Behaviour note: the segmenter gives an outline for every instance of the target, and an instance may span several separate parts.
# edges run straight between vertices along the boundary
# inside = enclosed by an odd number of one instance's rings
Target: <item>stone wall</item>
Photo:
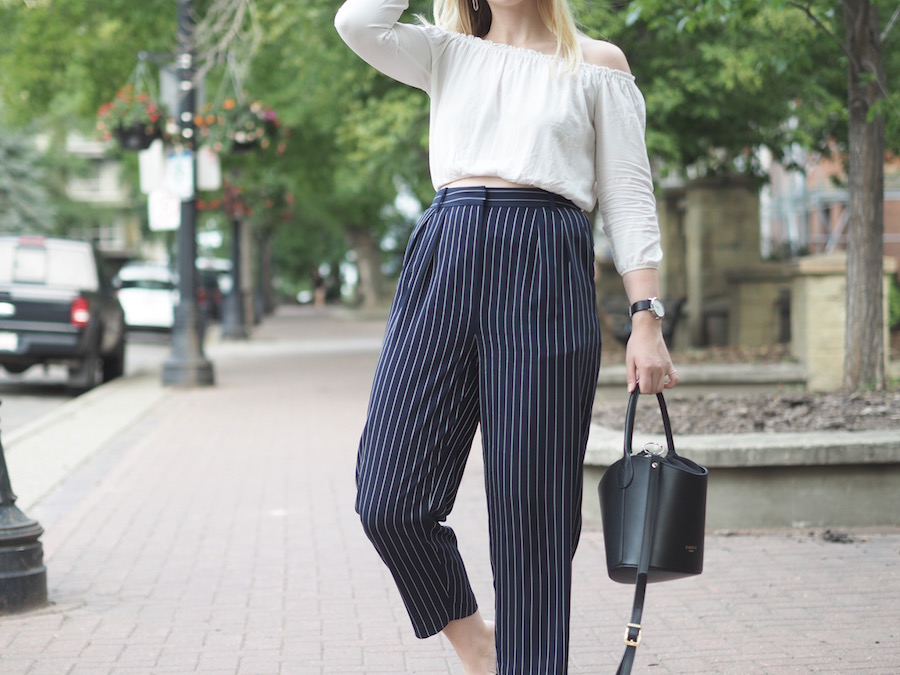
[[[794,277],[792,288],[791,317],[791,352],[808,370],[807,388],[813,391],[837,391],[842,387],[845,341],[846,307],[846,253],[802,257],[792,265]],[[883,304],[883,340],[885,356],[885,372],[888,372],[889,344],[887,318],[888,314],[888,289],[889,277],[896,273],[896,264],[893,258],[884,258]]]
[[[727,309],[731,286],[729,275],[733,270],[760,263],[759,206],[758,184],[745,176],[730,176],[721,178],[696,180],[674,189],[667,190],[660,200],[660,222],[666,258],[661,273],[662,294],[668,299],[687,297],[686,315],[676,339],[678,346],[700,346],[712,343],[728,343],[728,314]]]
[[[756,348],[774,344],[791,342],[790,302],[793,276],[787,263],[762,263],[752,267],[735,271],[729,275],[730,289],[729,312],[728,316],[730,344],[746,348]]]
[[[731,345],[752,349],[790,341],[793,354],[810,374],[809,389],[825,391],[839,389],[842,383],[846,302],[845,254],[808,256],[789,262],[762,262],[760,253],[759,186],[755,180],[742,176],[703,179],[664,189],[657,203],[664,257],[660,273],[661,297],[670,303],[686,297],[686,305],[671,347],[677,349],[715,345]],[[599,264],[598,290],[617,312],[628,305],[619,279],[611,263]],[[885,314],[887,318],[887,275],[897,273],[893,257],[885,258]],[[885,322],[885,348],[887,360],[888,328]]]

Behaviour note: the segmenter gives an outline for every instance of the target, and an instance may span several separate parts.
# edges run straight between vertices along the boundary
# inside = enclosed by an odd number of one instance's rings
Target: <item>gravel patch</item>
[[[900,437],[900,390],[848,394],[799,392],[786,394],[719,395],[709,394],[694,398],[680,398],[668,397],[666,401],[674,434],[701,434],[769,432],[897,430]],[[636,430],[642,433],[662,433],[662,422],[654,401],[647,399],[646,403],[642,400],[636,416]],[[623,426],[625,407],[622,403],[608,403],[596,402],[594,410],[594,422],[615,429]]]

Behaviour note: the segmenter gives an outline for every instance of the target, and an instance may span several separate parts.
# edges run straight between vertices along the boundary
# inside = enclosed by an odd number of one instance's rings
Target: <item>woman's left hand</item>
[[[627,388],[629,393],[633,392],[636,382],[640,383],[641,394],[655,394],[676,386],[679,379],[662,335],[661,322],[648,312],[639,312],[632,317],[632,331],[626,347]]]

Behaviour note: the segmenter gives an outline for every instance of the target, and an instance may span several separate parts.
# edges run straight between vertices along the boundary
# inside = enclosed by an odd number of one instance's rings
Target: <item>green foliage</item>
[[[5,73],[0,83],[0,96],[5,101],[12,124],[23,124],[37,117],[75,118],[92,123],[100,104],[113,99],[117,90],[125,84],[136,63],[138,51],[170,52],[174,46],[176,7],[172,0],[148,0],[138,3],[127,0],[67,0],[63,2],[20,3],[0,9],[4,38],[0,43],[0,72]]]
[[[678,171],[688,166],[702,174],[739,171],[761,175],[755,148],[765,144],[780,160],[793,142],[807,149],[828,152],[834,140],[846,139],[846,82],[840,49],[822,36],[818,28],[800,12],[770,3],[711,0],[706,2],[637,0],[612,4],[607,11],[591,6],[585,8],[581,18],[589,35],[607,38],[623,48],[645,97],[648,111],[648,147],[655,160]]]
[[[314,268],[324,261],[334,267],[343,259],[348,246],[345,232],[359,228],[370,230],[378,241],[392,225],[385,208],[396,197],[396,180],[411,185],[423,200],[431,189],[427,169],[427,130],[428,104],[425,95],[380,75],[349,50],[336,33],[333,23],[338,4],[330,0],[310,0],[299,7],[271,0],[259,0],[258,7],[263,40],[248,77],[255,96],[263,97],[277,110],[290,133],[284,160],[298,204],[292,219],[276,230],[276,255],[280,275],[289,272],[298,279],[308,279]],[[413,10],[423,12],[426,4],[419,2]]]
[[[427,169],[428,101],[422,92],[408,88],[392,88],[382,96],[353,101],[348,105],[343,124],[338,130],[338,146],[346,156],[347,163],[339,169],[338,181],[341,194],[360,195],[377,186],[387,195],[394,195],[396,178],[417,187],[419,193],[431,190]]]
[[[900,283],[895,275],[890,278],[888,301],[888,324],[891,330],[895,330],[900,329]]]
[[[48,233],[52,229],[54,213],[48,204],[48,193],[44,183],[45,173],[40,165],[40,155],[32,144],[25,138],[6,129],[0,129],[0,232],[9,233]]]

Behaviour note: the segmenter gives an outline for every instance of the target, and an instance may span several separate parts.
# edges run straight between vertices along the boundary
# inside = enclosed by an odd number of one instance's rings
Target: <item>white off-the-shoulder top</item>
[[[408,4],[406,0],[347,0],[338,12],[334,23],[343,40],[364,60],[389,77],[427,92],[431,98],[429,151],[432,182],[437,189],[459,179],[476,176],[490,176],[560,194],[588,212],[598,203],[615,264],[620,274],[637,269],[658,267],[662,257],[651,173],[644,139],[645,103],[630,73],[585,63],[572,73],[558,57],[423,25],[398,22]]]

